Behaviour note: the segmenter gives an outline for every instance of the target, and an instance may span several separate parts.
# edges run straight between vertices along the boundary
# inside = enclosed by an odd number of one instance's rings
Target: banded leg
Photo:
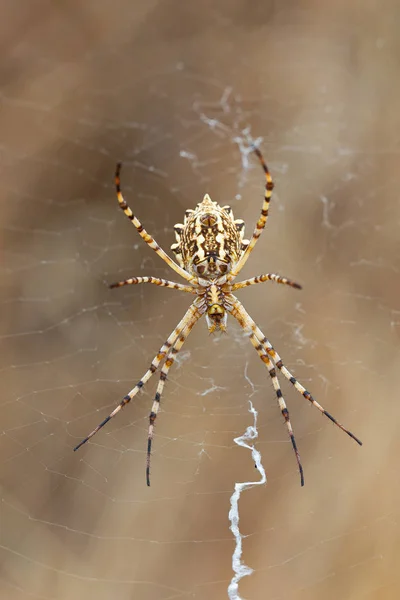
[[[338,427],[353,439],[360,445],[363,443],[351,432],[340,423],[314,399],[310,393],[303,387],[286,367],[281,358],[247,312],[237,298],[234,297],[234,305],[230,312],[239,322],[246,331],[252,331],[263,346],[268,354],[272,359],[276,366],[282,373],[292,384],[298,392],[322,413],[327,417]]]
[[[254,146],[253,149],[259,160],[265,174],[266,181],[264,199],[260,216],[257,222],[251,239],[246,249],[233,269],[228,278],[229,281],[236,277],[243,267],[249,257],[265,227],[268,217],[269,205],[274,185],[268,168],[259,149]]]
[[[288,285],[294,288],[298,289],[302,289],[301,285],[291,280],[272,273],[264,274],[245,280],[232,284],[231,291],[235,291],[254,284],[262,283],[268,281],[272,281],[281,284]]]
[[[150,486],[150,470],[151,454],[155,423],[160,406],[160,402],[166,380],[170,369],[175,361],[175,357],[182,347],[196,322],[203,315],[199,314],[195,315],[180,334],[174,344],[169,351],[160,373],[160,377],[155,396],[149,418],[148,440],[147,449],[146,474],[146,481],[148,486]]]
[[[267,339],[263,336],[260,342],[265,343],[266,349],[268,353],[274,361],[276,366],[282,373],[285,377],[295,388],[299,393],[322,413],[327,417],[338,427],[354,440],[361,446],[362,442],[350,431],[339,422],[326,410],[320,405],[306,389],[293,375],[287,368],[278,354]]]
[[[236,301],[230,313],[237,319],[244,330],[249,334],[250,340],[256,351],[268,370],[277,398],[279,407],[284,418],[295,455],[300,475],[301,482],[301,486],[304,486],[304,475],[300,457],[289,416],[289,412],[283,397],[276,371],[273,364],[268,355],[267,350],[260,342],[252,328],[250,323],[251,319],[248,314],[241,314],[239,301]]]
[[[188,281],[192,281],[194,278],[170,258],[154,239],[143,227],[141,223],[136,216],[135,216],[123,197],[120,186],[120,171],[123,163],[117,163],[115,175],[115,182],[118,201],[120,207],[133,224],[142,238],[170,267],[182,277]]]
[[[191,323],[193,319],[197,320],[198,309],[196,305],[192,303],[185,315],[160,349],[158,353],[153,359],[149,368],[144,375],[134,387],[121,401],[113,411],[86,437],[73,449],[76,451],[90,439],[103,427],[123,408],[134,398],[139,391],[143,387],[156,371],[160,363],[174,344],[188,323]]]
[[[251,342],[263,362],[268,370],[277,398],[279,407],[284,418],[292,445],[296,458],[301,480],[301,486],[304,486],[304,475],[300,457],[294,435],[287,407],[282,394],[278,378],[273,363],[269,358],[266,349],[253,332],[252,331],[249,335]]]
[[[127,285],[131,285],[145,283],[149,283],[164,287],[176,289],[181,291],[190,293],[195,294],[196,292],[195,288],[190,286],[186,286],[182,284],[163,279],[150,276],[146,276],[142,277],[134,277],[121,281],[110,284],[109,289],[121,287]]]

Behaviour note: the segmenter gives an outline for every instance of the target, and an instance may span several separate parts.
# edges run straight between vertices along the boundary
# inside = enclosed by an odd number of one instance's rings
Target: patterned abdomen
[[[181,266],[191,273],[195,274],[207,279],[214,279],[229,271],[232,265],[236,263],[248,243],[243,237],[244,233],[244,222],[238,219],[234,220],[231,208],[227,206],[221,207],[206,194],[202,202],[197,205],[196,209],[186,211],[184,223],[175,225],[174,229],[177,242],[170,248],[175,252],[177,260]]]

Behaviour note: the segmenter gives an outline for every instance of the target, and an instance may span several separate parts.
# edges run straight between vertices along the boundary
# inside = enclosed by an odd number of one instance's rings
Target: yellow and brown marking
[[[303,471],[288,411],[277,376],[277,368],[302,396],[361,446],[361,441],[345,428],[313,398],[311,394],[301,385],[285,366],[279,355],[232,292],[255,284],[271,281],[297,288],[302,288],[296,282],[272,273],[260,275],[237,283],[232,283],[245,264],[266,225],[273,184],[268,168],[258,148],[253,148],[264,171],[265,177],[265,192],[261,212],[250,240],[244,239],[244,222],[240,219],[234,219],[231,207],[218,205],[206,194],[197,207],[186,211],[183,224],[178,223],[174,227],[176,242],[172,247],[179,265],[172,260],[145,229],[124,200],[120,187],[120,163],[116,166],[115,181],[117,196],[120,207],[133,224],[141,237],[173,270],[191,284],[185,285],[164,279],[150,276],[134,277],[112,284],[111,288],[148,283],[197,295],[182,319],[155,356],[145,374],[113,410],[74,450],[82,446],[136,396],[164,361],[149,419],[146,478],[150,486],[150,459],[155,424],[165,383],[176,356],[196,322],[204,315],[209,331],[225,331],[228,313],[234,316],[249,336],[251,342],[269,373],[296,457],[302,486],[304,482]]]
[[[202,202],[198,204],[195,210],[185,214],[184,224],[176,224],[175,229],[176,243],[171,247],[181,265],[190,273],[212,280],[226,273],[229,265],[236,263],[242,252],[241,248],[244,232],[243,222],[239,220],[239,226],[235,221],[230,207],[221,207],[206,194]]]

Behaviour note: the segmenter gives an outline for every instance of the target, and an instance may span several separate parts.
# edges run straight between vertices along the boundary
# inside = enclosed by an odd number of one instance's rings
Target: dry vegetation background
[[[227,516],[233,483],[256,476],[249,455],[231,442],[251,421],[246,409],[249,396],[259,411],[259,441],[269,485],[248,492],[240,504],[245,560],[256,572],[241,583],[241,594],[248,599],[289,600],[392,600],[399,598],[399,403],[398,399],[399,265],[399,4],[391,0],[320,2],[309,0],[275,2],[120,0],[54,2],[4,3],[1,22],[1,176],[2,272],[1,544],[0,597],[9,600],[44,599],[218,599],[226,597],[233,547]],[[203,323],[194,332],[180,366],[171,375],[157,429],[151,489],[145,487],[144,471],[147,418],[153,386],[77,455],[71,449],[133,385],[187,306],[187,300],[171,291],[154,288],[108,291],[103,282],[140,274],[168,276],[168,270],[143,244],[116,206],[112,181],[115,160],[125,160],[125,193],[143,221],[164,247],[172,243],[172,225],[208,191],[215,200],[233,205],[236,215],[254,222],[261,204],[263,175],[256,167],[245,173],[234,137],[248,124],[262,145],[277,183],[269,226],[245,272],[246,276],[274,270],[305,283],[302,293],[269,286],[244,291],[241,298],[289,365],[325,406],[365,442],[360,449],[283,383],[305,468],[306,486],[301,490],[294,460],[267,375],[252,349],[233,324],[224,340],[210,340]],[[219,133],[201,119],[202,113],[226,125]]]

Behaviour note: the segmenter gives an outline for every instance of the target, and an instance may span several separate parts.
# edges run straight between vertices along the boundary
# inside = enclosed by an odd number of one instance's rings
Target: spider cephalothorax
[[[257,222],[250,241],[244,239],[244,222],[238,219],[234,220],[231,208],[227,206],[221,207],[206,194],[194,210],[187,210],[183,224],[175,225],[176,242],[172,247],[179,263],[174,262],[147,232],[124,200],[120,188],[120,164],[117,165],[115,180],[118,200],[120,207],[133,224],[144,241],[177,273],[186,280],[187,285],[150,276],[129,278],[109,286],[118,287],[131,284],[150,283],[182,291],[196,296],[184,316],[162,346],[144,375],[108,416],[84,439],[73,450],[78,450],[127,404],[135,397],[163,362],[158,385],[149,418],[146,478],[150,486],[150,460],[155,421],[159,410],[161,396],[169,370],[196,322],[205,315],[209,331],[225,331],[228,313],[234,317],[246,333],[259,356],[268,370],[296,457],[302,484],[304,484],[303,471],[288,412],[281,390],[276,371],[277,368],[300,394],[336,425],[361,445],[360,441],[319,404],[291,373],[273,347],[236,297],[232,292],[251,285],[271,281],[297,288],[302,286],[286,278],[270,273],[234,283],[235,279],[245,264],[267,223],[269,203],[273,188],[272,179],[267,166],[258,148],[253,147],[264,171],[266,179],[265,194],[260,216]]]

